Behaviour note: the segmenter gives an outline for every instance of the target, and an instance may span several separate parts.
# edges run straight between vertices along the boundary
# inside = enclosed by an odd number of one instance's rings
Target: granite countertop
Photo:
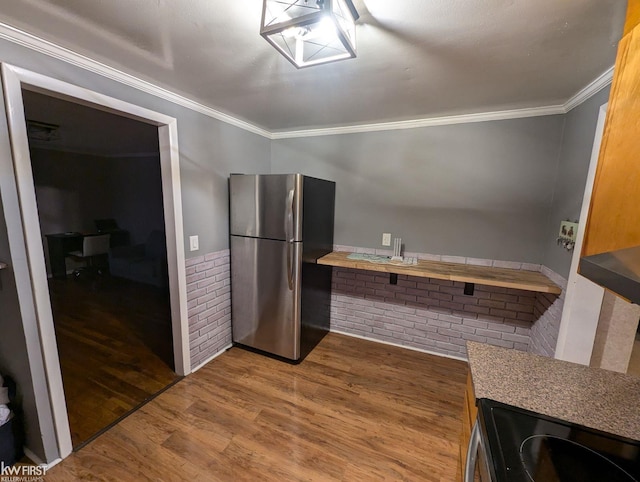
[[[467,351],[476,398],[486,398],[606,432],[640,441],[640,378],[633,376],[595,368],[518,351],[474,342],[467,342]]]

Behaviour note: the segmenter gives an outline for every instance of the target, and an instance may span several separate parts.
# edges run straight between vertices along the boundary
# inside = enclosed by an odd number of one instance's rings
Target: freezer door
[[[233,341],[238,343],[293,360],[300,358],[301,309],[301,265],[302,243],[291,243],[265,239],[231,236],[232,311]]]
[[[249,175],[231,174],[229,183],[230,191],[230,235],[254,237],[279,240],[296,241],[302,241],[302,202],[303,176],[299,174],[277,175]]]

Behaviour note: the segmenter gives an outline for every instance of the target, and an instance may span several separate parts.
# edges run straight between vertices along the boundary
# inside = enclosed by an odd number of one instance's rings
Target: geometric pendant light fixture
[[[356,40],[355,23],[359,16],[351,0],[264,0],[260,34],[285,57],[298,68],[306,67],[356,57]]]

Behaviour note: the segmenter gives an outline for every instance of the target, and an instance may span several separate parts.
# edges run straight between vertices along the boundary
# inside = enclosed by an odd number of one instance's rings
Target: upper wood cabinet
[[[627,35],[630,32],[640,23],[640,1],[636,0],[629,0],[628,4],[627,11],[626,19],[624,27],[623,36]]]
[[[619,44],[603,137],[600,152],[589,216],[586,228],[582,255],[586,256],[640,245],[640,0],[629,0],[625,33]]]

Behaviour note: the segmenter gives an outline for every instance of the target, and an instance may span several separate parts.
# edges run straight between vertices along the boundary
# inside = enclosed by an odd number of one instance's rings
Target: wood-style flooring
[[[173,371],[172,336],[168,295],[155,287],[109,277],[108,275],[92,277],[83,275],[80,279],[51,279],[49,285],[56,336],[73,445],[77,447],[164,388],[178,378]]]
[[[120,481],[361,481],[394,480],[452,482],[457,479],[458,449],[467,363],[330,333],[301,364],[293,365],[235,347],[224,353],[195,373],[186,377],[80,450],[49,471],[46,481],[97,480]]]

